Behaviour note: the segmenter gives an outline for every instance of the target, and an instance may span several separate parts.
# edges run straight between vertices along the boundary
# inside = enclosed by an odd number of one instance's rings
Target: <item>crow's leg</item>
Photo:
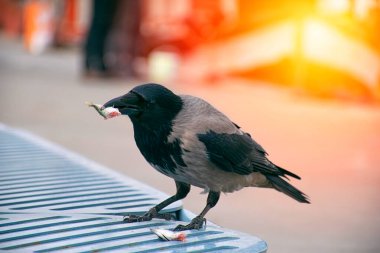
[[[218,201],[220,196],[220,192],[214,192],[210,191],[208,195],[207,201],[207,205],[206,206],[200,214],[193,219],[192,219],[190,223],[186,225],[179,225],[173,230],[177,231],[181,231],[195,229],[200,229],[202,228],[204,223],[206,223],[206,219],[204,217],[208,211],[216,205]]]
[[[170,220],[172,217],[172,215],[168,213],[162,214],[159,213],[160,209],[161,210],[172,203],[178,200],[182,199],[186,197],[190,190],[190,185],[182,182],[175,181],[177,190],[176,194],[165,200],[160,203],[149,210],[148,212],[141,216],[133,215],[131,215],[124,217],[124,221],[129,222],[127,223],[153,220],[151,219],[155,218]]]

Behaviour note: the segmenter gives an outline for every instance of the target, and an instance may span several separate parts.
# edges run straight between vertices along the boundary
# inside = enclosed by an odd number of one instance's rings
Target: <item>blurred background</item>
[[[267,241],[271,252],[380,252],[380,215],[380,0],[374,0],[131,0],[99,0],[91,1],[69,0],[0,0],[0,123],[27,130],[154,187],[169,194],[174,193],[175,187],[172,181],[154,170],[145,162],[134,143],[132,125],[125,116],[105,121],[84,105],[85,100],[101,103],[127,92],[136,85],[147,82],[161,83],[178,93],[199,96],[209,101],[255,138],[268,152],[272,161],[302,177],[301,181],[293,183],[310,196],[312,205],[302,205],[279,193],[263,189],[248,188],[232,194],[223,195],[217,206],[208,214],[208,219],[219,225],[253,234]],[[198,214],[205,205],[206,196],[198,194],[202,191],[195,188],[184,201],[185,208]]]

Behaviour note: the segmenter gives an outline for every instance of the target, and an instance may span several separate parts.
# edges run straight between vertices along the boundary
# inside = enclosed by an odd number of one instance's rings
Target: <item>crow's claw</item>
[[[139,222],[145,221],[149,221],[153,219],[154,218],[160,219],[171,220],[173,217],[170,213],[166,213],[162,214],[158,213],[155,208],[153,208],[148,211],[148,212],[141,216],[135,215],[129,215],[124,217],[124,221],[128,223]]]
[[[195,229],[200,230],[203,226],[204,223],[206,227],[206,219],[198,216],[194,218],[189,224],[185,225],[178,225],[175,229],[174,227],[174,231],[181,231]]]
[[[147,215],[140,216],[134,215],[130,215],[125,217],[124,218],[123,220],[128,223],[139,222],[145,221],[149,221],[153,218]]]

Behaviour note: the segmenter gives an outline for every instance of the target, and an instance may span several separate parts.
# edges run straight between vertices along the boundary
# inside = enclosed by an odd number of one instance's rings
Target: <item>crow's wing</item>
[[[198,139],[205,144],[207,154],[211,162],[215,164],[219,168],[225,171],[232,172],[242,175],[247,175],[253,172],[260,172],[266,175],[275,175],[282,176],[289,175],[296,178],[300,178],[298,176],[288,171],[277,166],[268,160],[266,156],[267,154],[263,147],[252,139],[249,134],[235,134],[217,133],[211,130],[204,134],[198,134]]]

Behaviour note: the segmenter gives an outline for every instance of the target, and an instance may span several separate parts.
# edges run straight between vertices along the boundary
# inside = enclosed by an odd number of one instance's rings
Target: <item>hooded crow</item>
[[[128,93],[107,102],[102,107],[116,107],[121,114],[129,116],[133,124],[135,141],[140,151],[149,164],[163,174],[174,179],[177,189],[176,194],[155,206],[142,216],[131,215],[124,218],[126,222],[146,221],[155,218],[162,218],[169,219],[171,215],[158,213],[163,208],[176,201],[185,198],[189,192],[191,185],[204,189],[208,194],[206,208],[187,225],[179,225],[174,230],[200,229],[206,221],[204,217],[209,210],[217,204],[221,192],[227,193],[236,191],[246,187],[256,187],[273,188],[302,203],[310,203],[307,196],[287,182],[288,176],[293,178],[300,179],[297,175],[274,164],[267,157],[267,152],[248,133],[244,132],[224,114],[202,99],[187,95],[177,95],[162,85],[150,83],[137,86]]]

